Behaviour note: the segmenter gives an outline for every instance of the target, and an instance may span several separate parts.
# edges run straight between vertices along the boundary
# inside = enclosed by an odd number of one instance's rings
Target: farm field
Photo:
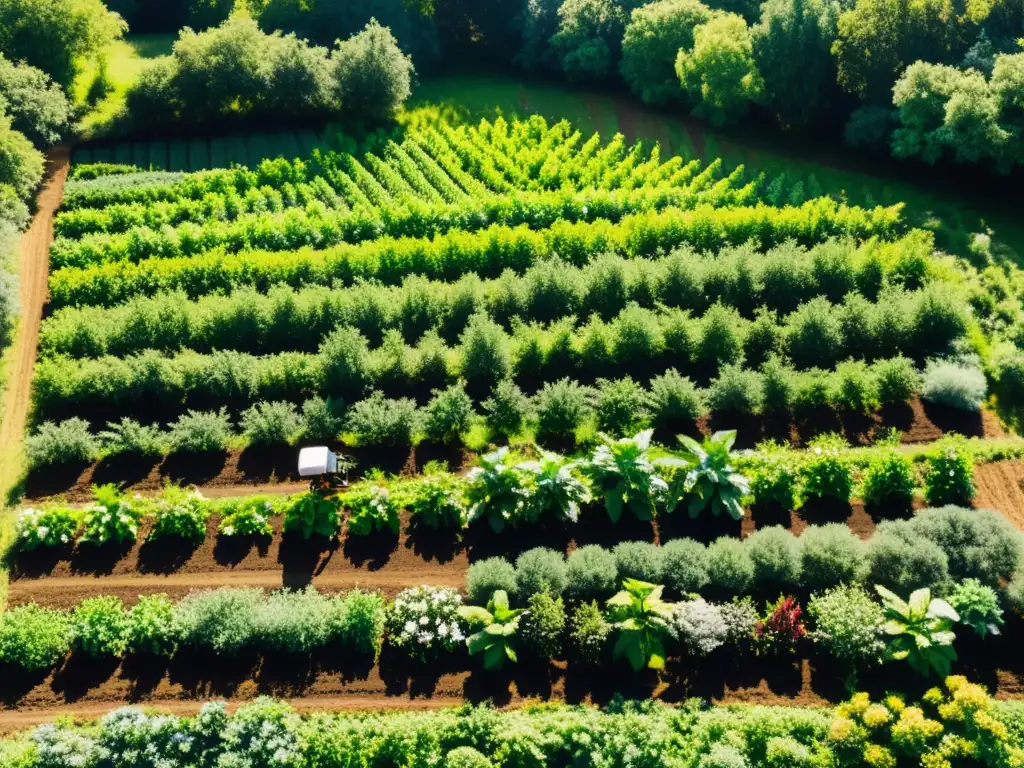
[[[936,250],[941,233],[918,228],[897,200],[852,199],[755,166],[698,157],[540,117],[462,121],[425,107],[398,130],[322,142],[316,154],[278,149],[267,133],[246,140],[247,159],[230,168],[191,172],[239,149],[141,146],[75,155],[49,248],[48,302],[41,322],[10,575],[4,633],[47,632],[49,645],[31,658],[8,652],[0,729],[13,730],[63,714],[99,715],[130,701],[187,713],[210,696],[241,702],[269,693],[308,709],[422,708],[468,701],[607,703],[616,692],[677,702],[695,694],[723,702],[823,706],[847,698],[841,650],[806,635],[802,606],[823,623],[833,601],[875,601],[853,584],[882,585],[902,595],[922,586],[956,596],[975,588],[1011,601],[1019,562],[1024,444],[996,414],[1017,406],[1006,389],[988,393],[978,353],[1006,342],[999,317],[1021,297],[1010,289],[1002,306],[978,300],[1004,272],[979,270],[965,254]],[[667,665],[659,675],[616,652],[607,599],[664,584]],[[1000,637],[963,634],[957,667],[1005,700],[1021,697],[1020,618],[1008,610]],[[351,487],[331,494],[311,492],[295,473],[298,448],[320,443],[352,458]],[[500,643],[472,659],[464,642],[482,622],[501,625],[546,611],[556,629],[524,623],[517,656]],[[879,694],[896,680],[913,690],[916,672],[865,662],[858,685]],[[723,628],[704,646],[684,607],[697,604]],[[126,168],[155,153],[167,157],[166,170]],[[341,665],[327,648],[345,648],[351,660]]]

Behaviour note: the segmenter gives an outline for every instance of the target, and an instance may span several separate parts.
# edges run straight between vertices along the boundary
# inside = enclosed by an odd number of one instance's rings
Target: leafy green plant
[[[114,595],[84,599],[75,609],[71,618],[71,622],[75,648],[91,656],[100,657],[108,656],[119,657],[123,656],[128,646],[129,634],[129,620],[122,601]]]
[[[339,533],[341,504],[337,499],[325,498],[315,492],[309,492],[296,497],[288,503],[284,510],[283,532],[288,533],[298,533],[306,541],[314,535],[332,538]]]
[[[855,668],[879,662],[885,647],[882,637],[885,618],[882,608],[862,587],[851,585],[842,585],[812,596],[808,604],[808,612],[814,623],[815,629],[810,634],[810,638],[838,660]]]
[[[38,509],[30,507],[24,509],[18,514],[15,531],[15,545],[22,551],[31,551],[41,547],[67,546],[73,542],[82,520],[82,514],[79,510],[63,507],[55,507],[47,509]]]
[[[404,590],[398,594],[388,610],[387,617],[388,642],[414,659],[425,660],[432,651],[452,651],[465,641],[464,626],[458,613],[463,604],[459,594],[455,589],[421,586]]]
[[[567,622],[563,598],[552,596],[549,592],[541,591],[530,596],[520,624],[520,631],[525,646],[541,659],[552,659],[559,656],[562,646],[562,640]]]
[[[255,640],[257,610],[263,599],[263,590],[243,588],[223,588],[191,593],[174,606],[174,620],[175,634],[182,646],[209,651],[218,654],[236,654]]]
[[[648,450],[653,431],[648,429],[633,437],[616,440],[604,437],[604,444],[597,447],[589,461],[583,465],[584,472],[591,478],[598,493],[604,496],[606,509],[612,522],[617,522],[621,517],[623,510],[627,508],[640,520],[649,520],[654,517],[657,503],[667,494],[668,486],[649,457]]]
[[[718,517],[724,509],[733,519],[740,520],[745,515],[740,500],[751,491],[748,479],[735,470],[731,463],[731,449],[736,439],[736,430],[717,432],[700,443],[685,435],[680,435],[679,439],[683,445],[682,456],[689,468],[684,472],[677,472],[679,483],[673,482],[666,511],[671,512],[682,499],[689,498],[688,514],[695,519],[709,504],[712,514]]]
[[[954,438],[938,442],[927,456],[927,469],[924,482],[925,501],[931,506],[939,506],[947,504],[968,504],[975,497],[974,474],[974,462],[969,450],[962,440]]]
[[[135,541],[143,514],[141,506],[128,501],[114,484],[108,484],[101,486],[94,486],[93,491],[95,503],[86,509],[83,518],[83,531],[79,542],[95,544],[101,546],[112,542],[121,544]]]
[[[518,661],[514,646],[523,609],[510,609],[507,593],[500,590],[495,592],[485,608],[477,606],[464,606],[459,608],[458,613],[461,618],[472,625],[484,625],[481,630],[467,638],[467,646],[471,655],[482,654],[485,669],[501,669],[507,660],[514,662]]]
[[[365,536],[375,532],[389,530],[397,536],[399,529],[399,508],[394,496],[387,487],[374,484],[368,487],[346,494],[342,502],[350,511],[348,519],[348,530],[351,535]]]
[[[269,537],[273,535],[273,527],[270,521],[270,517],[275,511],[272,502],[262,497],[250,497],[242,499],[229,501],[221,509],[221,517],[218,527],[219,534],[224,536],[255,537]]]
[[[41,607],[33,603],[6,610],[0,625],[0,661],[31,671],[45,670],[57,666],[65,657],[70,649],[73,635],[69,617],[62,611]]]
[[[591,499],[589,487],[573,474],[578,465],[557,454],[541,450],[541,458],[537,461],[528,461],[520,463],[517,468],[525,477],[528,489],[528,499],[525,516],[531,522],[546,518],[550,515],[557,520],[577,522],[579,518],[580,505],[588,503]]]
[[[133,419],[126,417],[116,422],[108,422],[106,430],[99,432],[98,437],[103,448],[109,455],[130,454],[142,456],[159,456],[167,451],[167,440],[157,425],[144,425]]]
[[[179,417],[170,427],[168,438],[171,450],[178,453],[197,453],[216,452],[225,450],[233,436],[232,424],[226,409],[222,408],[220,411],[200,412],[191,410]]]
[[[43,422],[35,433],[26,438],[25,447],[26,459],[30,468],[36,469],[49,466],[54,466],[93,461],[99,454],[99,443],[89,430],[89,423],[83,419],[75,417],[58,423],[50,421]]]
[[[608,617],[618,636],[613,652],[616,659],[625,659],[636,672],[646,667],[652,669],[663,669],[666,661],[666,643],[671,635],[671,614],[673,606],[661,599],[663,586],[626,578],[623,582],[623,590],[607,601]]]
[[[504,447],[480,458],[480,465],[471,469],[466,478],[465,494],[469,508],[469,523],[485,517],[495,533],[500,533],[508,523],[514,527],[522,521],[527,513],[529,493],[522,473],[506,462],[508,448]]]
[[[302,424],[302,420],[294,405],[285,401],[259,402],[242,413],[241,422],[242,432],[251,445],[279,445],[288,443],[290,439],[298,433]]]
[[[130,651],[136,653],[146,653],[158,656],[172,656],[177,646],[174,624],[174,606],[166,594],[141,595],[138,601],[129,611],[127,617],[127,646]]]
[[[944,678],[949,675],[951,663],[958,658],[953,647],[955,635],[951,628],[961,619],[956,611],[944,599],[932,598],[930,590],[926,588],[915,590],[906,602],[885,587],[876,584],[875,589],[881,597],[885,614],[884,632],[889,638],[886,653],[887,660],[906,661],[916,671],[925,676],[933,672]]]
[[[797,506],[798,478],[792,452],[787,448],[771,441],[757,445],[759,459],[751,473],[750,484],[751,492],[756,503],[763,504],[774,504],[784,511],[792,510]]]
[[[466,393],[464,384],[460,382],[444,390],[435,390],[432,399],[424,410],[424,431],[429,439],[443,443],[451,443],[459,439],[462,433],[467,431],[474,415],[473,402]]]
[[[869,506],[882,511],[892,507],[896,512],[904,512],[910,509],[913,501],[916,484],[910,459],[895,449],[880,452],[872,458],[863,478],[862,493],[863,499]]]
[[[434,530],[449,529],[460,530],[467,522],[468,511],[462,494],[463,488],[458,478],[446,472],[436,472],[425,475],[410,491],[409,506],[412,523],[425,526]]]
[[[581,661],[591,664],[595,664],[599,662],[612,628],[604,616],[598,603],[594,601],[580,603],[573,612],[570,621],[569,633],[570,641]]]
[[[530,413],[530,402],[517,385],[509,379],[504,379],[496,384],[489,398],[481,404],[485,412],[485,422],[495,436],[512,437],[520,432]]]
[[[848,503],[852,494],[853,486],[852,470],[843,448],[835,441],[826,438],[811,446],[809,462],[802,468],[800,475],[802,482],[802,497],[805,504],[809,500],[819,501],[830,500],[842,503]]]
[[[153,526],[148,537],[149,541],[167,537],[174,537],[188,540],[198,544],[206,537],[206,522],[211,511],[203,496],[196,490],[190,490],[169,486],[165,490],[162,498],[157,502]]]
[[[958,614],[962,623],[970,627],[981,637],[1000,634],[1000,626],[1004,623],[1003,614],[998,595],[995,590],[976,579],[967,579],[955,586],[949,594],[948,599],[949,604]]]

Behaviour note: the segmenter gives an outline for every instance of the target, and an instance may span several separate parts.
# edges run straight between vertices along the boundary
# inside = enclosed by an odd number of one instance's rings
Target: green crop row
[[[411,273],[449,281],[472,271],[483,277],[497,277],[505,268],[521,272],[537,261],[554,254],[579,267],[605,251],[632,257],[651,257],[687,244],[697,250],[715,250],[753,240],[766,249],[790,240],[809,245],[837,236],[892,238],[901,230],[900,207],[869,211],[846,207],[824,197],[795,208],[774,209],[763,205],[725,209],[705,207],[631,215],[614,224],[604,220],[585,223],[557,222],[541,232],[519,227],[492,226],[474,233],[452,232],[431,239],[387,238],[315,252],[222,254],[213,253],[191,258],[150,259],[139,263],[123,262],[57,270],[50,277],[51,304],[55,307],[88,304],[112,306],[135,296],[183,289],[191,298],[246,285],[265,291],[274,283],[331,285],[336,281],[350,283],[358,276],[395,284]]]
[[[191,304],[183,293],[136,297],[117,307],[65,307],[43,321],[40,340],[41,355],[122,356],[145,349],[171,350],[185,348],[206,352],[224,348],[263,354],[288,350],[315,351],[321,339],[338,324],[355,326],[374,344],[380,343],[386,330],[399,329],[407,343],[416,343],[428,330],[436,330],[450,343],[456,341],[471,316],[482,311],[508,329],[515,317],[524,322],[550,322],[572,316],[613,318],[632,301],[647,308],[662,306],[702,313],[719,301],[752,318],[760,307],[786,315],[819,295],[837,303],[857,292],[875,302],[884,285],[918,286],[933,280],[929,259],[931,241],[918,232],[891,244],[830,241],[806,250],[789,242],[761,254],[746,246],[724,249],[712,257],[684,249],[650,260],[603,256],[580,268],[557,260],[541,261],[520,275],[510,273],[485,282],[472,273],[451,284],[410,275],[398,287],[360,281],[347,288],[273,286],[265,295],[243,287],[228,295],[206,295]]]

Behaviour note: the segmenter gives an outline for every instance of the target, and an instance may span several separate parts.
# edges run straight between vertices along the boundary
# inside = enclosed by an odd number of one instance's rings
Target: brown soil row
[[[977,494],[975,501],[975,506],[999,511],[1015,524],[1019,529],[1024,530],[1024,461],[1007,461],[989,463],[977,466],[975,472],[975,482]]]
[[[114,457],[97,464],[74,466],[30,474],[24,486],[25,503],[36,503],[56,496],[70,502],[90,501],[92,485],[116,482],[130,491],[147,492],[158,490],[168,482],[199,486],[214,495],[240,489],[297,492],[305,487],[296,473],[298,448],[282,446],[197,456],[170,456],[162,458]],[[833,431],[843,434],[854,444],[870,444],[889,426],[901,430],[905,444],[930,442],[949,432],[988,438],[1005,436],[996,415],[987,411],[969,414],[923,403],[916,399],[908,406],[867,417],[839,418],[833,411],[814,415],[812,428],[794,422],[776,423],[748,418],[739,434],[740,447],[752,447],[762,439],[775,438],[803,446],[807,435]],[[375,467],[396,473],[415,474],[430,460],[444,460],[453,472],[466,467],[472,456],[458,448],[421,444],[408,451],[361,449],[340,445],[334,446],[357,461],[353,477]],[[693,428],[694,435],[735,427],[734,421],[713,417],[700,420]]]

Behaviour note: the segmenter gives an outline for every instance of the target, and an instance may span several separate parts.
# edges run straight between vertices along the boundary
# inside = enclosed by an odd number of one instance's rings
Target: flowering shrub
[[[463,602],[455,589],[422,586],[404,590],[397,596],[388,613],[387,623],[389,642],[414,658],[423,659],[433,650],[450,651],[461,646],[467,638],[458,611]]]
[[[448,472],[425,475],[412,491],[409,506],[412,523],[421,524],[435,530],[448,528],[459,530],[467,523],[467,512],[458,480]]]
[[[776,503],[782,510],[788,511],[796,507],[798,486],[797,477],[790,451],[773,443],[759,445],[758,449],[763,452],[763,458],[757,464],[751,475],[750,484],[751,491],[757,502],[764,504]]]
[[[141,506],[124,498],[118,488],[112,484],[93,488],[96,503],[86,509],[83,519],[83,532],[79,541],[102,545],[112,542],[117,543],[135,542],[143,513]]]
[[[203,496],[198,490],[187,490],[171,486],[165,489],[162,499],[156,505],[155,518],[148,539],[153,540],[165,537],[175,537],[188,540],[194,543],[202,542],[206,535],[206,522],[210,512]]]
[[[16,522],[16,544],[22,551],[32,551],[39,547],[49,547],[67,545],[72,543],[83,516],[79,511],[68,508],[57,507],[48,509],[26,508],[20,512]]]
[[[775,604],[769,606],[767,612],[756,624],[754,630],[755,643],[760,652],[771,653],[793,653],[798,643],[806,636],[807,632],[802,619],[803,610],[794,596],[780,597]]]
[[[686,649],[695,656],[705,656],[726,643],[729,629],[718,607],[701,599],[678,603],[673,610],[670,619],[670,626]]]
[[[346,495],[344,501],[351,511],[348,520],[348,530],[351,535],[365,536],[378,531],[391,530],[396,536],[399,531],[399,507],[393,494],[384,486],[372,485],[368,488],[358,490]]]
[[[305,764],[301,749],[299,716],[285,703],[264,697],[259,698],[239,708],[238,712],[229,720],[223,734],[223,753],[216,765],[234,768],[261,768],[272,765],[276,768],[302,768]]]
[[[269,518],[275,511],[272,502],[262,497],[253,497],[227,503],[222,509],[222,515],[218,528],[219,534],[224,536],[255,537],[269,537],[273,535],[273,528]]]
[[[853,488],[853,477],[849,463],[841,447],[831,440],[822,440],[811,448],[811,459],[801,470],[803,500],[831,500],[848,504]]]
[[[808,604],[808,612],[814,622],[815,630],[809,634],[811,639],[840,661],[854,667],[879,662],[885,647],[882,637],[884,615],[881,606],[866,592],[861,587],[844,585],[813,596]]]
[[[935,446],[934,450],[928,455],[928,467],[925,478],[925,498],[927,503],[932,506],[951,504],[969,504],[976,494],[973,479],[974,466],[970,452],[961,441],[953,439],[943,441]]]

